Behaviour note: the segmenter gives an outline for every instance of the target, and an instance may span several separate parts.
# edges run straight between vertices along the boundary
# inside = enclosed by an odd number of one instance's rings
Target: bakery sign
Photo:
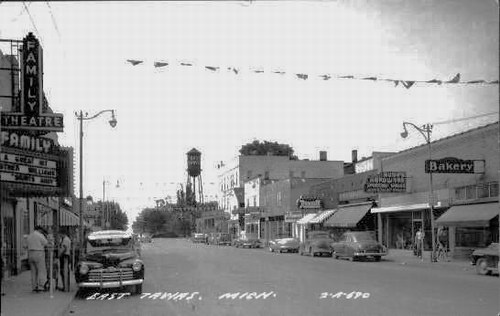
[[[392,171],[388,172],[382,172],[368,176],[364,186],[364,191],[372,193],[397,193],[406,192],[406,172],[397,172]]]
[[[5,130],[23,130],[28,131],[34,135],[45,134],[49,132],[63,132],[63,115],[58,113],[50,113],[44,112],[43,75],[43,62],[42,49],[39,42],[33,34],[29,33],[23,40],[21,59],[21,105],[20,112],[1,113],[1,127]]]
[[[432,160],[425,160],[425,173],[458,173],[465,174],[484,173],[484,160],[463,160],[458,158],[452,157],[442,158],[444,159]]]

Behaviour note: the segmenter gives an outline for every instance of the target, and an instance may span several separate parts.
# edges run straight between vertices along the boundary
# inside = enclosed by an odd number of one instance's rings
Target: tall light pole
[[[75,112],[75,116],[80,122],[79,147],[80,147],[79,160],[80,158],[79,165],[79,222],[80,234],[79,238],[80,254],[82,253],[83,249],[84,242],[83,215],[83,120],[91,120],[97,117],[106,112],[111,112],[111,120],[109,120],[109,124],[113,129],[117,123],[115,116],[114,110],[103,110],[94,115],[89,117],[88,113],[83,113],[83,111]]]
[[[429,159],[432,159],[431,142],[431,136],[433,125],[431,124],[426,124],[420,127],[412,123],[408,122],[403,122],[403,132],[400,134],[402,138],[406,138],[408,136],[408,132],[406,128],[407,125],[413,126],[417,131],[419,131],[424,138],[427,144],[428,148]],[[435,243],[434,220],[434,203],[433,182],[432,171],[429,171],[429,188],[430,192],[429,199],[430,214],[431,226],[431,236],[432,252],[430,257],[430,261],[433,262],[435,261]],[[422,219],[422,227],[424,224],[424,219]]]

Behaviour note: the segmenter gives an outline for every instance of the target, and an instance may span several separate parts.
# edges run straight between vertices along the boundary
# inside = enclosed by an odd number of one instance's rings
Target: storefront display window
[[[479,248],[488,246],[492,240],[492,236],[488,228],[478,227],[456,227],[456,247],[475,247]]]

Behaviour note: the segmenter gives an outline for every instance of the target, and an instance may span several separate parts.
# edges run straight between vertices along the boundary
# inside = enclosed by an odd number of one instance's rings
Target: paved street
[[[143,295],[129,296],[126,291],[102,291],[98,294],[91,292],[74,299],[66,315],[496,315],[499,310],[499,277],[488,277],[476,275],[473,269],[451,269],[441,265],[428,268],[405,265],[389,260],[378,262],[353,262],[323,257],[303,257],[297,254],[275,254],[263,249],[243,249],[195,244],[183,239],[155,239],[153,243],[143,245],[143,257],[146,267],[146,279],[143,290]]]

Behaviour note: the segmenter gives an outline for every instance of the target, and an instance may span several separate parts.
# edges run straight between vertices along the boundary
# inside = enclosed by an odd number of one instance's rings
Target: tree
[[[257,140],[254,141],[241,146],[240,154],[246,156],[253,156],[255,155],[260,156],[264,156],[268,155],[273,156],[287,156],[291,159],[298,159],[294,154],[294,150],[290,145],[286,144],[281,144],[277,142],[273,142],[265,141],[261,142]]]

